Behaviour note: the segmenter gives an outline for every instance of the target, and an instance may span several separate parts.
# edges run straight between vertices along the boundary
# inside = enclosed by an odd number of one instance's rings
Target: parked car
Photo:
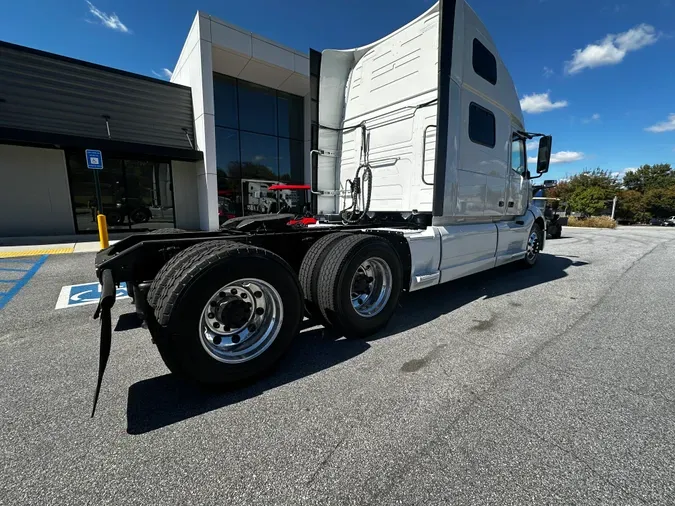
[[[675,226],[675,216],[672,216],[665,219],[662,224],[664,226]]]
[[[650,221],[650,225],[655,226],[660,226],[664,224],[664,220],[663,220],[659,218],[652,218]]]

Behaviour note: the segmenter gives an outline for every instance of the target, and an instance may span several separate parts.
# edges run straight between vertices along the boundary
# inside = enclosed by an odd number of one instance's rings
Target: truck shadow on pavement
[[[400,309],[387,328],[366,340],[341,339],[342,335],[320,328],[311,328],[303,331],[294,342],[289,351],[271,374],[254,383],[235,390],[223,392],[206,391],[189,384],[170,374],[144,380],[134,384],[129,388],[127,411],[127,433],[134,435],[146,433],[202,414],[253,398],[265,392],[319,372],[356,357],[370,348],[368,341],[379,339],[405,331],[433,320],[483,297],[490,298],[518,291],[567,276],[566,269],[587,265],[586,262],[541,253],[536,268],[525,270],[515,265],[508,265],[445,284],[408,294],[400,300]],[[528,301],[516,301],[512,305],[524,304]]]

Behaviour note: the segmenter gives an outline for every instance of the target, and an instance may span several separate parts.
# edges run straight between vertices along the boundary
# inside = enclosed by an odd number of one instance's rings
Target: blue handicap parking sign
[[[75,306],[98,303],[101,295],[101,285],[97,282],[83,284],[64,286],[61,290],[55,309],[65,308]],[[121,283],[116,292],[116,299],[129,297],[125,283]]]
[[[100,150],[86,149],[85,152],[87,166],[89,169],[102,170],[103,168],[102,153]]]

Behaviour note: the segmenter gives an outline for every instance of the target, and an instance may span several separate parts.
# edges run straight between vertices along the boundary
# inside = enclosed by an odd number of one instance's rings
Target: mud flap
[[[93,418],[99,397],[103,375],[110,355],[112,336],[112,331],[111,310],[114,305],[116,296],[116,289],[112,273],[108,268],[102,272],[101,279],[102,288],[100,301],[93,317],[95,320],[100,317],[101,323],[100,341],[99,364],[97,383],[96,387],[91,416]]]

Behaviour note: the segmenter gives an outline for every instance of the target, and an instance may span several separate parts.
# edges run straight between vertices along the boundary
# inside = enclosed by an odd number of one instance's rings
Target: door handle
[[[500,206],[498,207],[504,207],[504,201],[499,201],[498,205]]]
[[[513,201],[509,201],[508,206],[508,207],[512,208],[510,207],[514,207],[514,203]]]

